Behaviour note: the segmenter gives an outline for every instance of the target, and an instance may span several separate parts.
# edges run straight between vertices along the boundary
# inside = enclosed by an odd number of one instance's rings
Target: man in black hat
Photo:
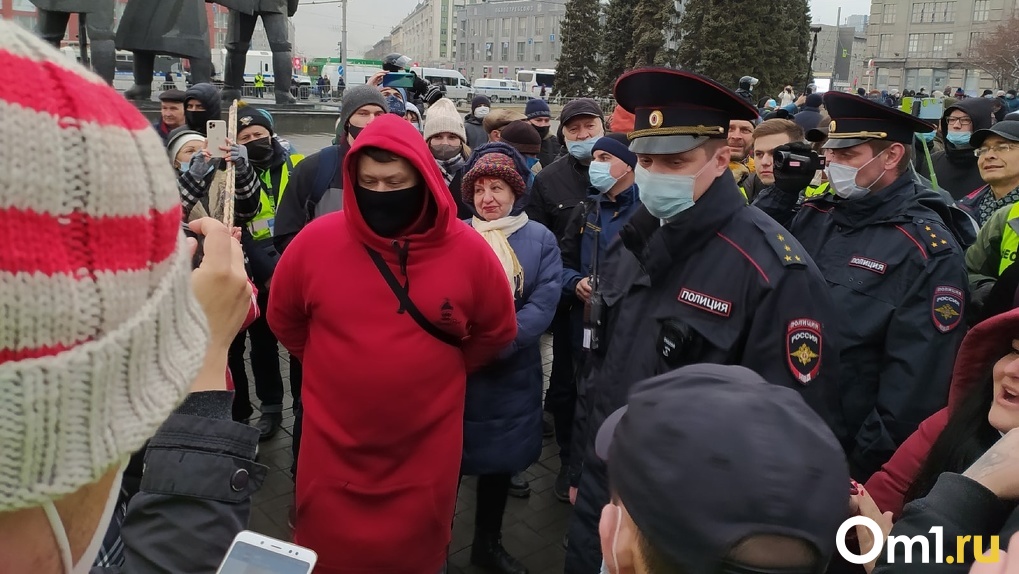
[[[168,89],[159,94],[159,99],[161,103],[161,117],[159,121],[152,123],[153,127],[159,134],[165,144],[167,143],[170,132],[186,123],[184,110],[185,96],[185,92],[177,89]]]
[[[686,574],[753,573],[815,574],[823,572],[835,549],[838,527],[847,517],[848,469],[840,445],[823,420],[806,406],[795,391],[769,384],[755,372],[739,366],[694,365],[634,384],[627,404],[609,416],[597,434],[595,450],[607,463],[613,498],[603,509],[599,527],[602,555],[611,574],[682,572]]]
[[[610,499],[605,465],[592,451],[595,433],[609,414],[625,404],[629,388],[636,381],[695,363],[735,364],[752,369],[771,383],[796,389],[812,408],[826,417],[838,370],[838,350],[831,335],[830,304],[821,274],[798,242],[784,229],[757,208],[748,207],[729,170],[730,152],[726,139],[730,120],[754,120],[757,110],[724,86],[688,71],[646,67],[623,75],[614,88],[617,103],[635,116],[635,130],[628,135],[638,159],[634,177],[643,204],[619,234],[624,246],[602,286],[607,326],[596,364],[580,386],[575,430],[583,445],[576,455],[585,456],[566,557],[566,574],[596,573],[601,556],[596,527],[603,507]]]
[[[777,186],[763,191],[755,203],[783,224],[802,242],[824,274],[839,317],[835,323],[843,348],[840,388],[842,424],[837,433],[847,452],[853,477],[862,483],[877,470],[924,419],[946,404],[953,361],[965,331],[967,285],[962,246],[963,232],[945,224],[953,218],[949,207],[941,197],[915,182],[909,168],[914,133],[930,132],[934,126],[896,109],[848,94],[827,92],[823,102],[832,119],[824,145],[826,171],[833,193],[809,199],[797,212],[798,185],[784,185],[781,173],[776,172]]]

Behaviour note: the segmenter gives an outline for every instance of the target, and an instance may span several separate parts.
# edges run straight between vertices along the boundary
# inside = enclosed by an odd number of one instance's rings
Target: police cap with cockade
[[[688,71],[665,68],[641,68],[623,74],[614,85],[614,96],[618,105],[635,116],[634,130],[628,134],[631,152],[648,154],[674,154],[689,151],[714,138],[726,139],[730,120],[757,121],[758,111],[728,88],[708,78]]]
[[[870,140],[882,140],[910,145],[913,141],[914,133],[927,133],[937,129],[935,125],[894,108],[851,94],[829,91],[823,97],[824,106],[832,120],[828,127],[827,141],[821,146],[826,149],[838,149],[852,147]]]

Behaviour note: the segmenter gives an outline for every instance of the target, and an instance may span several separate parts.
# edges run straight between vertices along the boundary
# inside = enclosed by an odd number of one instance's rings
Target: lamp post
[[[341,0],[342,19],[341,42],[341,60],[342,72],[341,76],[344,86],[346,86],[347,74],[347,0]]]

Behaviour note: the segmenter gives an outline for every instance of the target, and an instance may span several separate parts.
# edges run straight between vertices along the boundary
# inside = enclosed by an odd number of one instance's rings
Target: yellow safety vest
[[[260,74],[259,74],[255,76],[254,81],[254,86],[259,88],[263,88],[265,87],[264,82],[264,77]]]
[[[1019,235],[1008,222],[1019,217],[1019,202],[1012,205],[1009,211],[1003,231],[1000,246],[1000,255],[999,276],[1010,266],[1016,261],[1017,253],[1019,250]]]
[[[254,240],[262,240],[272,237],[277,204],[281,199],[287,185],[290,173],[294,167],[305,156],[298,154],[288,155],[286,163],[286,169],[281,170],[278,193],[274,192],[272,182],[271,171],[267,170],[260,172],[259,177],[263,183],[260,194],[260,212],[249,222],[249,229]],[[267,193],[267,190],[274,193]]]
[[[829,182],[824,182],[818,186],[808,186],[805,190],[804,194],[806,198],[811,198],[821,196],[829,192],[830,187]]]

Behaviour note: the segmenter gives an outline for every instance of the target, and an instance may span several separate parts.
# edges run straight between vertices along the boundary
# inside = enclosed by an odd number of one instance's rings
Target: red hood
[[[960,347],[954,367],[948,403],[950,409],[956,408],[970,391],[981,383],[989,374],[993,364],[1007,352],[1013,339],[1019,338],[1019,309],[1015,309],[980,322],[967,333]]]
[[[368,227],[360,213],[354,191],[356,179],[356,168],[361,149],[368,146],[384,149],[409,160],[422,176],[426,187],[431,196],[431,202],[437,206],[435,223],[422,232],[409,235],[411,245],[440,240],[448,236],[448,229],[461,223],[456,219],[456,206],[436,162],[419,132],[407,120],[393,114],[386,114],[374,121],[360,133],[343,160],[343,204],[350,230],[356,240],[369,244],[381,251],[390,251],[391,240],[377,235]]]

